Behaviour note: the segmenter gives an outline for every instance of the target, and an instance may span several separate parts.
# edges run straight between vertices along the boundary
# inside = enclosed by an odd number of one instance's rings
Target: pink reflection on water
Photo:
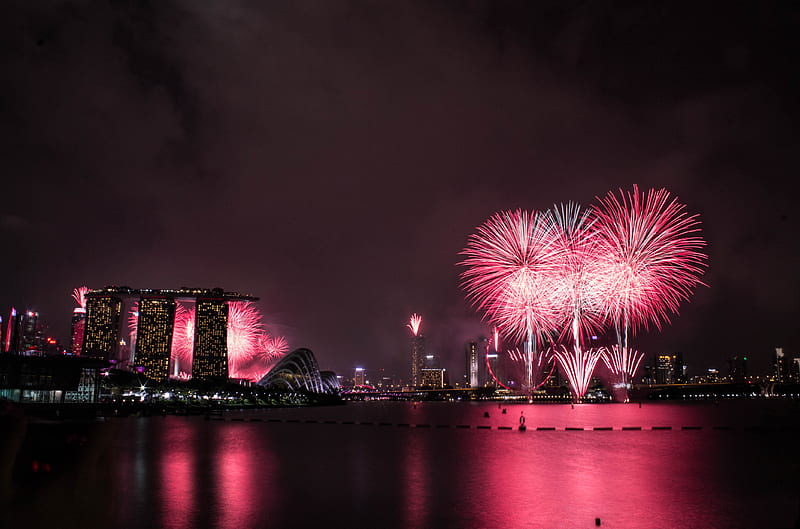
[[[197,435],[196,426],[184,420],[174,420],[164,432],[166,439],[162,442],[159,467],[162,492],[161,497],[161,521],[160,526],[166,528],[179,528],[192,527],[192,519],[197,510],[195,484],[195,466]]]
[[[403,526],[406,529],[426,528],[430,512],[429,498],[430,494],[429,472],[431,472],[427,461],[427,448],[425,444],[426,436],[416,431],[411,431],[408,436],[404,451],[404,474],[403,478],[404,502],[404,510],[405,520]]]
[[[256,427],[243,423],[220,428],[216,432],[219,451],[215,461],[216,466],[215,471],[219,487],[217,491],[218,512],[217,527],[224,529],[237,529],[260,526],[268,522],[275,491],[268,489],[273,483],[276,467],[269,451],[265,449],[266,436],[259,436]],[[266,475],[270,479],[263,479]]]

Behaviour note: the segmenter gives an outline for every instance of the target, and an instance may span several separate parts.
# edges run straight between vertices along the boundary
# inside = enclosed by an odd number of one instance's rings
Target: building
[[[16,309],[12,307],[6,326],[6,330],[4,340],[3,351],[7,353],[17,353],[19,349],[19,326],[18,315]]]
[[[780,383],[784,383],[789,381],[789,374],[790,370],[789,359],[784,353],[782,347],[775,347],[775,353],[772,364],[773,366],[773,381]]]
[[[686,367],[683,363],[683,357],[682,353],[675,353],[673,354],[667,354],[657,355],[655,359],[655,377],[654,384],[682,384],[686,383]]]
[[[479,378],[480,352],[476,341],[467,342],[466,353],[465,380],[466,386],[474,388],[480,386]]]
[[[116,358],[119,344],[120,325],[123,302],[119,297],[101,292],[91,292],[87,294],[86,315],[86,327],[81,355],[109,360]]]
[[[728,359],[729,373],[729,377],[732,382],[744,382],[748,375],[748,357],[746,356],[737,355]]]
[[[366,385],[366,373],[364,368],[359,367],[355,367],[353,381],[354,386],[362,386]]]
[[[192,377],[206,379],[228,378],[227,338],[228,308],[225,298],[220,290],[217,296],[197,297],[195,312],[195,332],[192,367]],[[137,349],[142,347],[137,337]]]
[[[421,381],[420,368],[421,370],[425,349],[425,342],[424,337],[421,333],[416,335],[412,336],[411,347],[411,387],[418,387]]]
[[[169,376],[169,367],[176,303],[174,298],[157,294],[155,295],[143,295],[139,302],[139,314],[137,324],[137,343],[133,363],[137,368],[141,367],[145,375],[149,378],[160,381],[166,381]]]
[[[19,326],[20,330],[20,347],[18,352],[29,355],[35,355],[41,353],[43,348],[39,328],[39,312],[28,310],[21,314]]]
[[[86,309],[82,307],[76,307],[73,311],[71,323],[71,343],[70,350],[73,355],[77,356],[81,354],[86,328]]]
[[[427,389],[443,389],[447,384],[446,369],[440,368],[425,368],[420,369],[420,387]]]
[[[56,356],[39,356],[5,355],[0,358],[0,397],[17,402],[55,403],[74,402],[97,403],[100,387],[99,380],[100,370],[108,365],[103,360],[92,358],[80,358],[62,355]]]

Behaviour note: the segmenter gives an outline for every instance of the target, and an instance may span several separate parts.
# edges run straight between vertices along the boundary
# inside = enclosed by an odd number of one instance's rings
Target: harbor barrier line
[[[617,428],[609,426],[599,427],[578,427],[570,426],[562,428],[547,426],[536,427],[535,431],[670,431],[674,430],[691,431],[699,431],[704,429],[718,431],[729,431],[791,433],[800,432],[800,427],[789,425],[766,426],[748,425],[739,427],[722,425],[706,426],[689,425],[680,427],[666,426],[654,426],[650,427],[634,426],[622,426]],[[432,428],[443,429],[454,428],[458,429],[503,430],[510,431],[516,429],[511,426],[501,426],[458,424],[458,425],[421,423],[420,424],[361,421],[362,422],[348,421],[302,419],[253,418],[205,416],[207,420],[237,422],[301,423],[316,424],[334,424],[372,426],[392,426],[404,428]],[[527,431],[526,425],[521,425],[517,429],[522,432]]]

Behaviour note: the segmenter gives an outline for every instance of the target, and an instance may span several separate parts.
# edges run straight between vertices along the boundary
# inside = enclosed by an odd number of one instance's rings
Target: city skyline
[[[50,7],[15,3],[3,5],[6,119],[3,123],[6,203],[0,215],[0,242],[6,255],[1,270],[0,307],[37,310],[64,344],[68,342],[73,306],[68,295],[77,285],[219,285],[259,295],[271,334],[286,336],[292,348],[309,347],[338,373],[363,363],[403,373],[408,363],[407,314],[424,315],[427,342],[451,372],[461,371],[464,344],[492,330],[462,297],[456,264],[469,234],[496,211],[518,208],[542,210],[567,197],[588,205],[611,189],[666,187],[699,217],[710,255],[706,283],[664,330],[637,335],[636,347],[646,355],[673,351],[723,369],[727,356],[749,354],[765,363],[778,345],[794,356],[800,350],[798,261],[794,132],[796,84],[790,74],[798,46],[786,15],[777,9],[752,18],[748,9],[683,11],[679,9],[589,13],[574,5],[547,11],[518,1],[495,7],[428,6],[421,2],[382,10],[374,19],[367,8],[354,8],[350,15],[318,5],[313,23],[301,8],[190,6],[76,8],[70,15]],[[276,20],[277,30],[263,33],[244,20]],[[657,36],[683,34],[681,45]]]

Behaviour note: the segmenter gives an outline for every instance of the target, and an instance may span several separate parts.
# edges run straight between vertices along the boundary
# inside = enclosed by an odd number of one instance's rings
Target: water
[[[603,528],[708,528],[793,527],[800,514],[798,434],[781,428],[798,424],[800,407],[787,401],[732,401],[719,403],[648,403],[644,405],[504,405],[505,415],[496,403],[428,403],[368,402],[336,407],[229,412],[223,421],[207,421],[200,417],[160,417],[115,419],[111,425],[110,457],[85,464],[88,474],[73,484],[74,502],[65,502],[57,516],[80,515],[85,499],[96,509],[80,526],[191,528],[301,527],[396,528],[591,528],[599,517]],[[568,428],[614,428],[610,431],[564,431]],[[516,429],[524,415],[527,432]],[[643,427],[642,431],[622,431],[621,427]],[[767,431],[744,429],[755,426],[769,426]],[[557,430],[536,431],[536,427],[553,427]]]

